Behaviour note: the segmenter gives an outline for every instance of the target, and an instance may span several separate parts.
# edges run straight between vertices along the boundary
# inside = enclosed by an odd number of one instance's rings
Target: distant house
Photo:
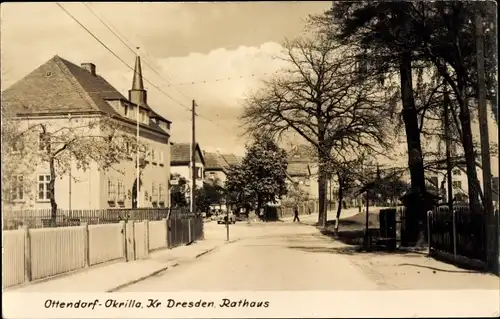
[[[119,123],[119,128],[124,135],[129,135],[135,139],[138,119],[140,139],[147,148],[143,158],[145,164],[141,172],[139,192],[135,190],[137,183],[135,155],[132,151],[130,158],[112,166],[109,170],[101,170],[95,161],[91,161],[88,169],[84,171],[73,161],[66,170],[59,169],[55,183],[55,199],[59,209],[91,209],[163,206],[169,207],[168,177],[170,173],[170,121],[154,112],[147,102],[147,92],[144,88],[143,83],[140,56],[136,57],[134,78],[127,98],[96,72],[96,66],[91,63],[82,63],[80,67],[56,55],[51,59],[2,92],[2,109],[6,106],[12,120],[22,127],[43,127],[54,132],[50,145],[58,145],[57,134],[63,127],[78,129],[93,121],[103,119]],[[11,185],[9,192],[11,196],[3,203],[13,208],[25,208],[46,209],[51,207],[48,188],[51,177],[48,163],[41,161],[39,165],[29,172],[20,171]],[[39,158],[44,154],[47,141],[40,141],[41,131],[34,130],[32,139],[38,141],[31,148],[33,158]],[[99,126],[87,126],[88,131],[77,131],[74,136],[87,135],[108,137]],[[93,152],[93,149],[79,149],[80,152]],[[128,150],[129,144],[122,146]],[[19,163],[25,166],[31,163]],[[28,183],[20,184],[21,180]]]
[[[173,143],[171,146],[171,159],[170,163],[172,176],[174,174],[178,174],[186,179],[191,186],[192,176],[192,171],[190,166],[191,160],[191,143]],[[204,180],[205,160],[202,152],[198,143],[196,145],[195,163],[196,169],[194,177],[196,181],[196,186],[202,189]]]
[[[229,165],[224,158],[220,154],[216,153],[207,152],[203,152],[205,160],[205,180],[208,181],[216,181],[216,180],[220,181],[223,186],[225,182],[227,177],[227,170]]]
[[[243,159],[241,156],[239,156],[232,154],[220,154],[220,155],[228,165],[236,165],[241,164],[241,163]]]
[[[316,167],[314,165],[308,156],[307,156],[302,153],[296,152],[295,153],[293,149],[289,154],[288,160],[287,173],[287,181],[288,187],[295,187],[308,194],[309,199],[314,199],[318,198],[318,194],[317,171],[314,171]]]
[[[311,174],[310,167],[308,163],[297,162],[293,162],[288,164],[287,170],[288,180],[292,183],[299,185],[302,189],[308,193],[310,193],[311,179]]]

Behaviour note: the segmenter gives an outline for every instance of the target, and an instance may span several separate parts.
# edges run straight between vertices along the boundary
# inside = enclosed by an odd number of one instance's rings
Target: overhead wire
[[[88,33],[105,48],[126,66],[130,69],[135,72],[134,68],[132,67],[126,62],[117,54],[111,49],[102,41],[91,31],[86,27],[75,17],[65,8],[58,2],[55,3],[69,16],[76,22]],[[173,101],[177,103],[182,107],[189,111],[190,111],[190,108],[185,105],[174,98],[143,76],[144,80]]]
[[[108,21],[104,21],[105,19],[97,14],[88,4],[82,2],[85,6],[114,36],[134,54],[136,53],[130,46],[132,45],[130,41],[127,40],[125,36],[124,36]],[[189,99],[187,95],[179,89],[175,87],[172,83],[163,76],[153,67],[147,63],[143,60],[144,64],[150,68],[154,73],[158,75],[161,79],[165,81],[169,87],[173,87],[184,96]],[[228,131],[231,131],[226,127],[221,125],[213,120],[202,115],[197,113],[196,116],[203,118],[203,119],[213,123],[217,126]],[[238,135],[236,139],[241,139]],[[151,83],[150,81],[147,82]],[[215,115],[219,116],[218,114]]]
[[[128,45],[125,40],[123,40],[126,39],[123,35],[122,36],[116,28],[112,28],[110,22],[106,23],[103,18],[98,15],[91,7],[90,5],[84,2],[81,2],[113,35],[134,54],[136,54],[136,53],[130,46],[130,40]],[[174,86],[172,86],[170,81],[166,79],[154,68],[146,62],[148,60],[143,58],[143,63],[147,66],[157,75],[168,84],[173,87],[180,93],[185,97],[188,99],[191,99],[185,93]]]

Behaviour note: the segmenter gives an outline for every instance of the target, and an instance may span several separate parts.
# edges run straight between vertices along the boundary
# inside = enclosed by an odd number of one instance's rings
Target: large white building
[[[127,98],[98,74],[96,66],[91,63],[84,63],[78,66],[58,56],[54,57],[2,92],[2,106],[18,129],[30,131],[24,135],[25,148],[20,158],[14,146],[6,161],[11,175],[3,206],[15,209],[33,208],[38,209],[51,208],[49,186],[51,175],[55,177],[55,200],[59,209],[90,209],[148,207],[169,207],[170,145],[170,121],[159,115],[148,105],[146,91],[143,84],[140,56],[136,58],[134,79]],[[112,126],[117,135],[123,136],[123,153],[131,154],[107,169],[102,169],[98,163],[104,146],[103,142],[110,131],[99,124],[105,121]],[[127,140],[136,141],[137,120],[139,123],[139,142],[143,148],[140,157],[140,186],[137,192],[136,154]],[[61,155],[55,163],[55,176],[51,171],[47,159],[47,144],[52,148],[61,147]],[[84,163],[88,161],[88,169],[83,169]],[[9,141],[3,141],[4,146]]]

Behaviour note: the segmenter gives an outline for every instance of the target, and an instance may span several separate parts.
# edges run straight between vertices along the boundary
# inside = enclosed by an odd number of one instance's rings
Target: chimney
[[[96,66],[92,63],[83,63],[82,62],[81,67],[89,72],[93,75],[95,76],[96,74]]]

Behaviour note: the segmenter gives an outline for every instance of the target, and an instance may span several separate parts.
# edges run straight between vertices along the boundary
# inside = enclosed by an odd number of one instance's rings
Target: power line
[[[134,68],[132,67],[119,56],[103,42],[87,28],[75,17],[60,4],[61,3],[56,2],[57,5],[69,16],[83,28],[88,33],[97,41],[126,66],[130,69],[135,72]],[[186,106],[172,97],[167,93],[162,90],[157,86],[143,76],[143,79],[161,92],[169,98],[190,112],[190,108]]]
[[[134,54],[137,53],[130,47],[133,46],[131,42],[117,30],[117,28],[112,25],[109,21],[104,21],[104,18],[99,16],[88,4],[82,2],[82,3],[116,38],[123,44]],[[179,89],[174,86],[170,81],[166,79],[150,65],[144,61],[144,65],[145,64],[163,80],[167,83],[168,87],[173,87],[184,96],[187,98],[190,98],[186,94]],[[229,129],[217,123],[211,119],[205,117],[200,114],[195,114],[198,116],[206,120],[211,122],[224,129],[229,131]],[[219,118],[219,113],[215,115]]]
[[[86,27],[75,17],[59,3],[57,2],[55,3],[69,16],[76,22],[88,33],[97,41],[126,66],[130,69],[135,72],[135,70],[117,54],[111,49],[102,41]],[[172,97],[167,93],[163,91],[160,87],[156,85],[143,76],[143,79],[169,98],[178,104],[182,107],[191,112],[191,109],[182,103]],[[224,129],[229,131],[229,129],[222,126],[217,123],[211,119],[204,117],[199,114],[195,114],[198,116],[208,121],[213,123],[217,126]],[[148,65],[152,70],[156,72],[152,67]],[[103,91],[99,92],[94,93],[103,93]],[[117,34],[113,32],[114,35],[117,36]],[[129,49],[131,48],[127,45],[126,45]],[[119,38],[122,43],[124,42]]]
[[[253,78],[267,75],[267,76],[279,73],[279,71],[274,71],[276,72],[268,73],[270,72],[258,74],[253,74],[245,76],[239,76],[224,78],[220,78],[205,80],[186,82],[170,84],[169,86],[174,86],[172,87],[179,86],[194,85],[201,84],[205,84],[217,82],[221,82],[228,81],[237,80],[249,78]]]
[[[112,34],[123,44],[135,55],[137,53],[122,39],[127,39],[122,35],[120,35],[118,31],[117,31],[115,27],[116,32],[109,26],[112,24],[107,24],[87,3],[83,2],[82,3]],[[143,59],[143,63],[147,66],[156,74],[167,83],[169,87],[173,87],[186,98],[191,99],[185,93],[174,86],[173,86],[171,82],[163,77],[160,73],[156,71],[156,69],[151,66],[147,63],[146,59]],[[130,44],[130,41],[126,41],[129,42]]]

